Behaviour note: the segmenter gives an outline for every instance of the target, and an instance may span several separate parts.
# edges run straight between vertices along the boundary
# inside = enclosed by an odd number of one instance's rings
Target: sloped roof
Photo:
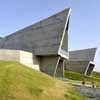
[[[97,48],[91,48],[87,49],[79,50],[74,51],[70,51],[69,53],[69,57],[70,61],[93,61],[94,59]]]
[[[66,9],[52,16],[37,23],[27,27],[12,34],[7,36],[1,40],[0,44],[0,48],[9,49],[15,49],[29,51],[34,53],[34,55],[40,55],[57,54],[63,34],[64,28],[65,28],[66,20],[68,19],[70,11],[70,8]]]

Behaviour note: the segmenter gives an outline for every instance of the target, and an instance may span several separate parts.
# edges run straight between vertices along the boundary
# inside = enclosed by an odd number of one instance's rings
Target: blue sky
[[[100,32],[100,0],[1,0],[0,3],[0,36],[4,37],[5,36],[14,32],[29,25],[34,23],[45,18],[62,10],[68,7],[71,7],[72,10],[70,22],[70,27],[69,42],[69,46],[70,50],[83,49],[85,48],[98,47],[95,60],[96,64],[95,70],[98,71],[100,71]]]

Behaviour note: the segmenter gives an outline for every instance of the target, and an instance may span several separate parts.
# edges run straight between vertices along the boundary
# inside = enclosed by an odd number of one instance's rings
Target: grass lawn
[[[96,82],[97,87],[100,87],[100,73],[98,72],[93,72],[91,76],[86,76],[82,75],[79,73],[74,72],[70,71],[68,71],[66,70],[64,74],[66,76],[64,77],[72,80],[76,80],[74,81],[77,82],[81,83],[81,81],[86,80],[84,81],[88,84],[92,84],[90,83],[94,81],[95,82]]]
[[[41,72],[36,71],[27,67],[16,62],[0,61],[0,100],[87,100],[87,99],[80,95],[74,88],[74,87],[61,81],[55,79]]]

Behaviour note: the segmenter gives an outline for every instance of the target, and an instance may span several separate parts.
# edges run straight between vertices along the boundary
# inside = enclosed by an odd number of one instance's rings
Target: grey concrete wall
[[[58,57],[56,56],[42,56],[38,59],[40,59],[40,69],[41,71],[46,73],[52,76],[53,76],[55,68],[57,61]]]
[[[20,63],[21,63],[34,69],[39,70],[39,63],[38,58],[31,53],[29,52],[24,51],[20,51]]]
[[[19,51],[20,55],[19,58],[20,56],[19,62],[27,66],[32,67],[33,65],[33,57],[32,53],[31,53],[24,51]]]
[[[0,60],[9,61],[16,61],[20,62],[20,63],[25,65],[29,67],[34,69],[39,70],[39,63],[38,58],[31,53],[29,52],[18,50],[12,50],[4,49],[0,49]]]
[[[39,57],[38,57],[34,55],[33,56],[33,67],[32,65],[33,69],[39,70],[37,71],[40,71],[40,64]]]
[[[58,57],[59,56],[55,56],[51,55],[52,56],[42,56],[38,59],[40,59],[40,70],[43,72],[48,74],[52,76],[54,75],[55,68],[57,63]],[[56,77],[62,77],[63,71],[62,67],[62,63],[60,63],[57,70]]]
[[[20,53],[19,52],[21,51],[17,50],[10,50],[4,49],[0,49],[0,60],[11,61],[19,61],[20,59]]]

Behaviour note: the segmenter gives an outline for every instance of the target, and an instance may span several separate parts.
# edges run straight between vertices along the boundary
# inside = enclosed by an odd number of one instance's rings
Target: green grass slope
[[[93,77],[100,78],[100,72],[95,72],[95,70],[92,74]]]
[[[0,61],[0,100],[87,100],[77,92],[76,91],[73,87],[68,84],[65,83],[61,81],[59,81],[45,74],[34,70],[24,66],[16,62]]]
[[[80,73],[72,72],[72,71],[68,71],[67,69],[64,74],[65,75],[65,78],[68,78],[72,80],[75,80],[75,81],[83,81],[84,80],[86,82],[90,84],[91,82],[93,82],[93,81],[96,82],[96,84],[98,87],[100,87],[100,73],[99,72],[93,72],[91,76],[85,76],[80,74]],[[89,82],[90,82],[90,83]]]

